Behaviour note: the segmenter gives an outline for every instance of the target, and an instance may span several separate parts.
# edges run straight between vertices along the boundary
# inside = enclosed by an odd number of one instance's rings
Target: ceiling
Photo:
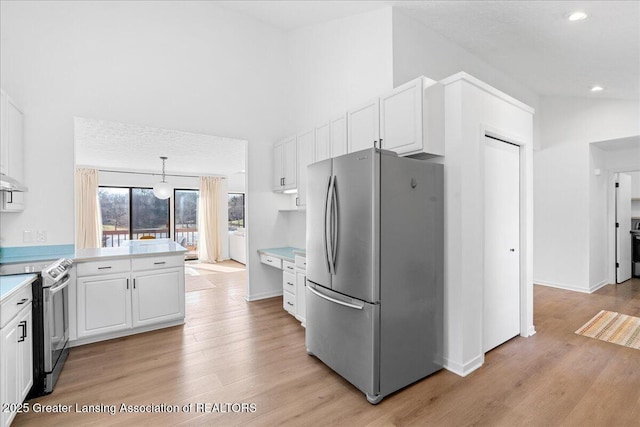
[[[219,1],[221,5],[241,13],[248,14],[268,24],[287,31],[391,5],[406,11],[429,28],[452,41],[540,95],[553,96],[597,97],[640,100],[640,1]],[[590,15],[583,21],[570,22],[567,18],[568,14],[579,9]],[[605,90],[593,94],[589,88],[599,84]]]
[[[104,170],[135,171],[160,173],[162,166],[161,156],[166,156],[166,174],[174,173],[198,176],[207,175],[219,175],[226,176],[245,172],[245,141],[231,138],[197,134],[173,130],[141,126],[117,122],[76,117],[74,127],[77,165],[94,167]]]

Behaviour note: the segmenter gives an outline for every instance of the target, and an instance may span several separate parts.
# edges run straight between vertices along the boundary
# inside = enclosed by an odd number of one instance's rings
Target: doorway
[[[483,329],[483,351],[486,352],[512,338],[520,333],[520,150],[519,146],[485,135],[484,148],[484,280]]]

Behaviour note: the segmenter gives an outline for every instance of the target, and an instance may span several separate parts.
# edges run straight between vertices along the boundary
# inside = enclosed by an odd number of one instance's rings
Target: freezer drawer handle
[[[307,287],[311,292],[319,297],[327,300],[347,307],[356,309],[361,310],[364,308],[364,305],[361,305],[350,303],[333,298],[323,294],[319,292],[311,286],[307,286]]]

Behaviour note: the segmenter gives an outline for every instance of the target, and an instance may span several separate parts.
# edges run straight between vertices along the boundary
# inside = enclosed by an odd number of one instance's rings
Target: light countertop
[[[306,256],[306,251],[307,250],[293,247],[279,247],[277,248],[258,249],[258,253],[272,256],[286,260],[291,262],[295,262],[295,255]]]
[[[140,257],[154,255],[161,255],[182,254],[188,251],[187,249],[170,239],[151,239],[149,240],[140,240],[128,241],[127,245],[119,247],[77,249],[74,258],[74,262],[80,262],[98,260],[106,258],[123,258]]]
[[[35,274],[19,274],[21,275],[0,276],[0,301],[9,296],[25,285],[27,285],[34,281],[38,276]]]

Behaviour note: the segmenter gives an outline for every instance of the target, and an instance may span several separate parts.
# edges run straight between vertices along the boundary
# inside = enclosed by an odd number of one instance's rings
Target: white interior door
[[[486,352],[519,334],[520,302],[520,268],[519,264],[520,232],[520,194],[519,147],[485,136],[484,154],[485,177],[484,224],[485,239],[483,331],[483,350]]]
[[[632,264],[631,253],[632,243],[630,231],[632,226],[631,223],[631,175],[620,173],[617,178],[616,193],[616,283],[621,283],[631,278],[631,268]]]

